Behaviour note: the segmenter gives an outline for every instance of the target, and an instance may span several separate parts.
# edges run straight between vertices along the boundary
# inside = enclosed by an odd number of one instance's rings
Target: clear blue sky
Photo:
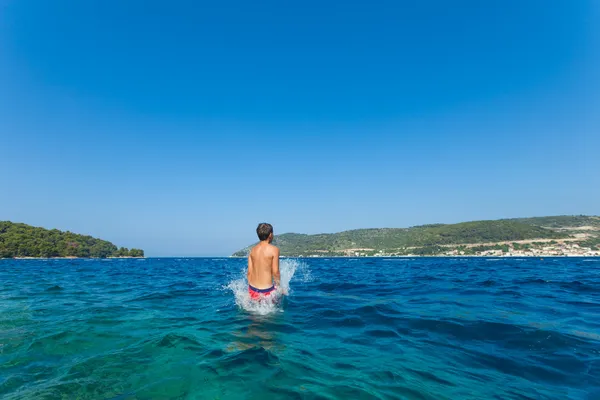
[[[273,223],[277,232],[329,232],[366,227],[402,227],[426,223],[562,214],[600,214],[600,7],[598,1],[516,1],[391,1],[301,2],[105,0],[101,1],[0,0],[0,219],[91,234],[124,246],[144,248],[148,255],[226,255],[255,240],[255,224],[264,220]]]

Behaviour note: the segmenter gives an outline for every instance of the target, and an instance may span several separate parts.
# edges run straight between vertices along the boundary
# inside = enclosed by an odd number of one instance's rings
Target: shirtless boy
[[[271,224],[265,223],[260,223],[256,230],[260,242],[251,251],[248,258],[248,267],[247,278],[249,286],[249,294],[253,300],[259,300],[271,296],[280,285],[279,257],[280,253],[279,249],[271,243],[273,239],[273,228]]]

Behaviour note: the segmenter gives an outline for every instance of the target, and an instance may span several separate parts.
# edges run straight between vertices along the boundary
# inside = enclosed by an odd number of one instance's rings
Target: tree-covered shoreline
[[[55,229],[50,230],[21,223],[15,223],[8,221],[0,221],[0,258],[98,258],[121,257],[144,257],[144,251],[140,249],[119,247],[108,241],[98,239],[88,235],[81,235],[66,231],[66,232]]]
[[[432,224],[401,228],[360,229],[341,232],[310,235],[293,233],[287,233],[275,236],[274,244],[280,247],[282,256],[296,257],[301,256],[374,256],[378,255],[399,256],[433,256],[454,253],[458,255],[474,255],[497,251],[507,253],[513,250],[533,250],[551,245],[559,246],[559,242],[567,241],[594,250],[600,249],[600,216],[579,216],[556,216],[464,222],[453,224]],[[243,257],[247,255],[251,245],[234,253],[233,257]]]

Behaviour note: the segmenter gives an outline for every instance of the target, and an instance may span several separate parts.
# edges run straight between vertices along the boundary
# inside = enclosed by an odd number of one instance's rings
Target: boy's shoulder
[[[250,253],[252,253],[257,249],[262,246],[264,246],[270,251],[279,251],[279,249],[278,247],[270,243],[265,245],[259,244],[257,244],[251,248]]]
[[[266,245],[266,251],[270,253],[277,254],[275,253],[279,252],[279,248],[278,247],[270,243]]]

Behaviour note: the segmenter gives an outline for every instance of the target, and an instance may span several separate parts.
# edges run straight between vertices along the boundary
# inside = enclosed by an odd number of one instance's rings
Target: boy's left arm
[[[253,268],[252,259],[250,254],[248,257],[248,264],[247,277],[248,283],[250,282],[250,278],[252,274]]]

